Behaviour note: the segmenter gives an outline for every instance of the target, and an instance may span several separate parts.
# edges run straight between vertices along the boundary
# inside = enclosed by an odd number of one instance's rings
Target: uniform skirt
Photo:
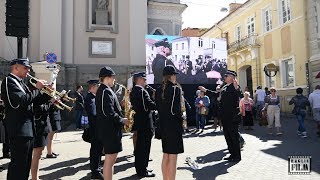
[[[253,116],[252,111],[245,111],[245,116],[243,116],[243,126],[253,126]]]
[[[179,154],[184,152],[183,140],[182,136],[182,132],[177,132],[179,131],[169,133],[165,131],[161,133],[162,146],[163,152],[163,153],[172,154]]]
[[[47,140],[48,130],[46,122],[45,122],[38,120],[36,122],[35,120],[36,134],[34,140],[34,148],[44,147],[46,146],[48,141]]]
[[[61,121],[59,120],[50,120],[50,126],[51,124],[50,132],[61,131]]]

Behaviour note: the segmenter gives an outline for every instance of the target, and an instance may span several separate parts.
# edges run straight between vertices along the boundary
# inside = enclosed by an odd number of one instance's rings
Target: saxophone
[[[134,123],[134,119],[133,117],[135,113],[136,112],[132,109],[130,101],[130,90],[125,87],[124,85],[117,83],[115,83],[119,86],[120,86],[125,89],[125,93],[123,98],[124,106],[124,117],[128,119],[129,121],[129,125],[125,126],[127,125],[124,126],[123,130],[125,133],[130,132]]]

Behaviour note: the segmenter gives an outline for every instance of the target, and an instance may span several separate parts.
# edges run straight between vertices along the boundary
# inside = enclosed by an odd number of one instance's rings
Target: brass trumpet
[[[56,91],[56,94],[64,100],[69,102],[70,100],[73,104],[74,102],[75,104],[76,98],[72,98],[68,96],[68,95],[71,90],[70,90],[67,92],[66,90],[62,90],[61,92]]]
[[[73,100],[76,101],[74,99],[67,96],[67,92],[66,94],[64,89],[61,93],[49,87],[49,85],[45,85],[40,91],[42,93],[44,93],[52,97],[51,101],[58,109],[62,110],[66,109],[69,111],[71,111],[73,107],[71,107],[65,104],[60,100],[63,99],[67,101],[71,100],[72,102]],[[30,78],[29,83],[35,87],[36,87],[36,83],[40,80],[34,77],[29,74],[27,74]]]

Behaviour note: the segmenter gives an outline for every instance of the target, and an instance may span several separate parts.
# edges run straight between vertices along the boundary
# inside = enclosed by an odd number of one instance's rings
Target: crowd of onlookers
[[[239,109],[243,127],[246,130],[253,130],[254,121],[258,121],[260,126],[267,126],[267,133],[270,134],[282,135],[280,112],[281,106],[280,96],[277,94],[277,90],[273,87],[262,89],[262,87],[258,86],[254,93],[251,95],[248,88],[244,88],[243,97],[239,101]],[[303,138],[308,137],[306,129],[304,125],[304,121],[307,114],[307,106],[310,106],[313,118],[317,122],[317,133],[320,137],[320,85],[317,85],[312,93],[307,97],[303,95],[303,88],[296,88],[296,95],[289,101],[289,105],[294,105],[292,112],[292,114],[296,117],[298,126],[297,130],[297,134]],[[195,122],[197,130],[202,133],[208,119],[213,119],[214,121],[213,127],[215,131],[219,124],[221,130],[221,114],[219,114],[219,93],[217,90],[216,96],[210,97],[206,96],[204,91],[197,90],[195,100]]]

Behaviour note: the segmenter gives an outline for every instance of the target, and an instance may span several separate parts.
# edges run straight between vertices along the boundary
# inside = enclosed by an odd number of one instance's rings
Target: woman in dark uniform
[[[121,107],[116,95],[111,88],[115,82],[115,74],[113,70],[109,67],[103,67],[100,71],[99,76],[101,84],[97,91],[96,98],[97,121],[98,139],[103,145],[105,156],[103,171],[103,175],[105,180],[111,180],[113,175],[113,167],[117,157],[118,152],[122,152],[122,145],[121,141],[122,135],[122,128],[125,123],[126,126],[129,122],[127,118],[123,118],[123,116],[121,113]]]
[[[49,102],[44,104],[34,103],[33,110],[34,108],[35,130],[36,132],[34,140],[34,144],[33,155],[32,159],[31,168],[32,180],[37,180],[39,179],[38,175],[39,167],[39,161],[40,159],[45,146],[47,145],[47,141],[48,131],[47,120],[49,117],[49,112],[50,104]]]
[[[173,66],[169,65],[163,69],[163,81],[162,88],[156,91],[156,102],[159,113],[161,133],[162,145],[163,152],[162,169],[163,179],[175,179],[176,171],[177,154],[183,153],[184,151],[182,135],[183,131],[183,125],[182,127],[183,118],[181,108],[181,87],[177,84],[176,77],[177,72]]]

